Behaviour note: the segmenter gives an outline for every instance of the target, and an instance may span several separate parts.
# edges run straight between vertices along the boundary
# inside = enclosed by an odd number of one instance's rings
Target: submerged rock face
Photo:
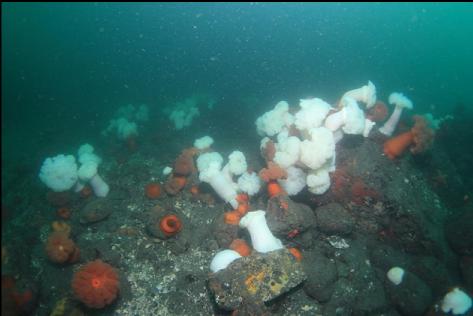
[[[314,298],[320,302],[325,302],[329,300],[334,290],[334,285],[338,277],[337,270],[335,262],[328,259],[321,251],[313,251],[309,252],[305,252],[302,264],[307,275],[307,280],[304,284],[304,290],[309,296]]]
[[[214,294],[216,302],[220,308],[228,310],[234,310],[239,308],[243,304],[262,306],[267,302],[287,292],[305,280],[306,276],[301,266],[287,249],[283,249],[263,254],[257,253],[247,257],[243,257],[234,261],[225,269],[211,275],[209,281],[209,287]]]
[[[288,196],[280,195],[271,198],[268,202],[266,217],[269,228],[276,236],[283,238],[292,238],[293,236],[306,231],[315,226],[316,219],[310,207],[304,204],[294,202]]]
[[[448,242],[455,252],[459,255],[469,256],[473,255],[473,231],[472,227],[473,219],[473,212],[469,211],[465,211],[460,214],[449,220],[446,226],[446,234]]]
[[[414,274],[406,270],[402,282],[398,285],[394,284],[386,278],[385,283],[385,287],[387,295],[390,300],[402,314],[407,316],[422,315],[427,309],[432,300],[432,294],[431,289],[427,286],[423,280],[419,278]]]
[[[81,210],[80,223],[83,224],[91,224],[105,219],[111,214],[113,209],[113,205],[111,204],[110,200],[103,198],[98,198],[92,201],[85,205],[85,207]]]
[[[321,232],[331,235],[346,235],[350,234],[354,230],[355,222],[352,216],[341,204],[335,203],[330,203],[316,209],[317,226]]]

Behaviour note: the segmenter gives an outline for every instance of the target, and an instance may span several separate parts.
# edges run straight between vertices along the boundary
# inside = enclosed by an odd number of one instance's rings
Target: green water
[[[281,99],[296,100],[303,97],[318,96],[334,103],[344,91],[363,85],[370,79],[377,85],[379,99],[386,100],[391,91],[402,91],[412,98],[417,113],[431,112],[438,116],[447,115],[456,104],[471,105],[471,84],[473,80],[473,4],[392,3],[388,4],[155,4],[98,4],[8,3],[2,5],[2,128],[3,149],[10,153],[40,150],[42,142],[53,143],[60,134],[61,140],[94,137],[102,130],[117,107],[129,103],[147,103],[156,115],[168,100],[183,98],[195,92],[210,93],[218,97],[219,110],[229,114],[216,119],[232,126],[233,109],[244,106],[244,100],[258,100],[250,108],[252,113],[238,113],[240,118],[246,114],[248,126],[252,126],[256,117],[270,108]]]

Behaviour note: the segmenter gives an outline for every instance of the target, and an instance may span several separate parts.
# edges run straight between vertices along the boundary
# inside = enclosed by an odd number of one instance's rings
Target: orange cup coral
[[[182,222],[176,215],[172,214],[171,215],[167,215],[163,217],[160,221],[160,228],[163,233],[167,236],[172,236],[178,233],[182,228]]]
[[[93,308],[102,308],[115,300],[119,291],[119,279],[118,275],[112,266],[99,260],[95,260],[87,264],[74,274],[72,282],[72,288],[76,297],[87,306]]]
[[[145,190],[146,196],[150,199],[156,199],[160,197],[161,193],[161,186],[157,183],[150,183],[146,185]]]

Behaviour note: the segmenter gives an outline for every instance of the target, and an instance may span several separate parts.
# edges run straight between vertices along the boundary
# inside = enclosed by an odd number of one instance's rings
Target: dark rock
[[[340,278],[335,284],[333,293],[331,299],[324,306],[324,311],[322,315],[352,316],[353,314],[352,306],[355,299],[354,293],[356,292],[351,283],[348,279]]]
[[[468,290],[473,292],[473,257],[462,257],[460,261],[460,268],[463,281],[465,285]]]
[[[46,196],[47,201],[53,206],[56,207],[61,207],[69,205],[72,202],[73,198],[72,193],[69,191],[60,192],[48,191],[47,195]]]
[[[212,225],[213,234],[220,248],[228,248],[232,241],[238,238],[239,226],[237,225],[233,225],[225,223],[224,218],[224,213],[222,213],[216,217]]]
[[[399,310],[402,315],[410,316],[423,315],[428,308],[432,300],[432,293],[429,287],[421,279],[411,272],[405,270],[402,282],[398,285],[394,284],[386,277],[384,282],[387,295],[389,299],[395,306]]]
[[[300,263],[296,261],[292,254],[286,248],[268,253],[256,253],[247,257],[243,257],[234,261],[226,268],[210,275],[209,282],[209,286],[215,297],[216,302],[219,307],[228,310],[235,310],[240,308],[242,304],[261,305],[265,302],[272,300],[292,289],[305,280],[306,276]]]
[[[113,206],[110,200],[105,198],[98,198],[86,204],[82,210],[81,209],[80,222],[82,224],[89,224],[104,220],[111,214],[113,210]]]
[[[411,259],[404,253],[389,246],[384,244],[376,243],[369,248],[370,250],[369,258],[373,266],[377,267],[384,271],[388,271],[391,267],[396,266],[408,267],[411,266]]]
[[[472,226],[473,220],[473,213],[470,209],[470,211],[465,211],[461,214],[453,219],[449,220],[446,226],[446,236],[448,241],[450,245],[457,254],[469,256],[473,255],[473,230]]]
[[[354,311],[353,315],[373,315],[377,313],[382,313],[383,311],[388,309],[388,301],[387,303],[385,292],[383,288],[383,284],[377,279],[373,278],[371,282],[361,289],[360,290],[354,305],[353,307]]]
[[[353,230],[354,226],[354,220],[349,212],[341,205],[337,203],[331,203],[320,207],[316,209],[316,213],[317,223],[319,230],[327,234],[344,235],[350,234]]]
[[[266,216],[268,226],[275,236],[287,239],[291,239],[303,232],[307,231],[310,228],[315,226],[315,217],[311,208],[306,205],[292,201],[289,197],[281,195],[270,198],[268,202]]]
[[[408,270],[416,275],[420,278],[432,289],[434,296],[438,296],[443,294],[447,289],[456,285],[456,280],[458,279],[458,275],[452,276],[451,272],[447,268],[444,263],[440,261],[434,257],[428,256],[421,256],[414,259],[411,266],[406,270]]]
[[[321,302],[325,302],[329,300],[334,290],[334,285],[337,279],[337,272],[336,263],[326,257],[323,253],[313,251],[311,252],[305,252],[302,261],[302,265],[307,276],[307,280],[304,284],[304,291],[310,296]]]

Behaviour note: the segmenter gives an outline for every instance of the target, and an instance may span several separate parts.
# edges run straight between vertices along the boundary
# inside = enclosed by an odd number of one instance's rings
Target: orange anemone
[[[268,184],[267,188],[269,196],[272,197],[284,194],[284,191],[279,184],[275,181],[270,181]]]
[[[199,189],[198,185],[193,185],[192,187],[191,185],[190,191],[192,195],[198,195],[199,193]]]
[[[87,186],[84,186],[80,192],[80,196],[83,198],[86,198],[92,195],[92,190],[90,186],[86,185]]]
[[[57,214],[60,218],[68,220],[71,216],[71,213],[69,208],[67,207],[62,207],[57,210]]]
[[[156,199],[160,197],[161,193],[161,186],[157,183],[148,183],[145,188],[146,196],[150,199]]]
[[[427,119],[423,116],[416,115],[412,118],[416,121],[414,125],[409,131],[387,140],[384,145],[384,152],[391,160],[399,156],[409,147],[412,154],[418,154],[426,151],[432,146],[434,139],[435,133],[431,127],[430,129]]]
[[[241,217],[240,213],[238,211],[234,210],[235,211],[226,212],[224,215],[224,219],[225,223],[232,225],[238,225]]]
[[[163,217],[160,222],[160,228],[163,233],[167,236],[172,236],[176,234],[180,231],[182,227],[182,223],[180,219],[175,215],[174,214],[170,214]]]
[[[242,239],[236,239],[234,240],[233,240],[229,247],[231,249],[237,252],[242,256],[249,256],[251,253],[251,249],[246,241]]]
[[[414,139],[412,131],[408,131],[399,135],[388,140],[384,143],[384,153],[391,159],[393,159],[399,156],[412,144]]]
[[[290,248],[288,248],[288,249],[293,256],[294,256],[297,261],[301,261],[302,260],[302,256],[301,252],[296,248],[292,247]]]
[[[246,203],[243,203],[239,204],[236,210],[234,211],[236,211],[242,216],[244,216],[249,210],[249,205]]]
[[[248,195],[244,193],[241,193],[237,195],[236,199],[238,203],[248,203]]]
[[[58,232],[65,233],[68,237],[70,234],[71,230],[71,226],[65,222],[61,221],[55,221],[51,224],[53,231],[54,232]]]

